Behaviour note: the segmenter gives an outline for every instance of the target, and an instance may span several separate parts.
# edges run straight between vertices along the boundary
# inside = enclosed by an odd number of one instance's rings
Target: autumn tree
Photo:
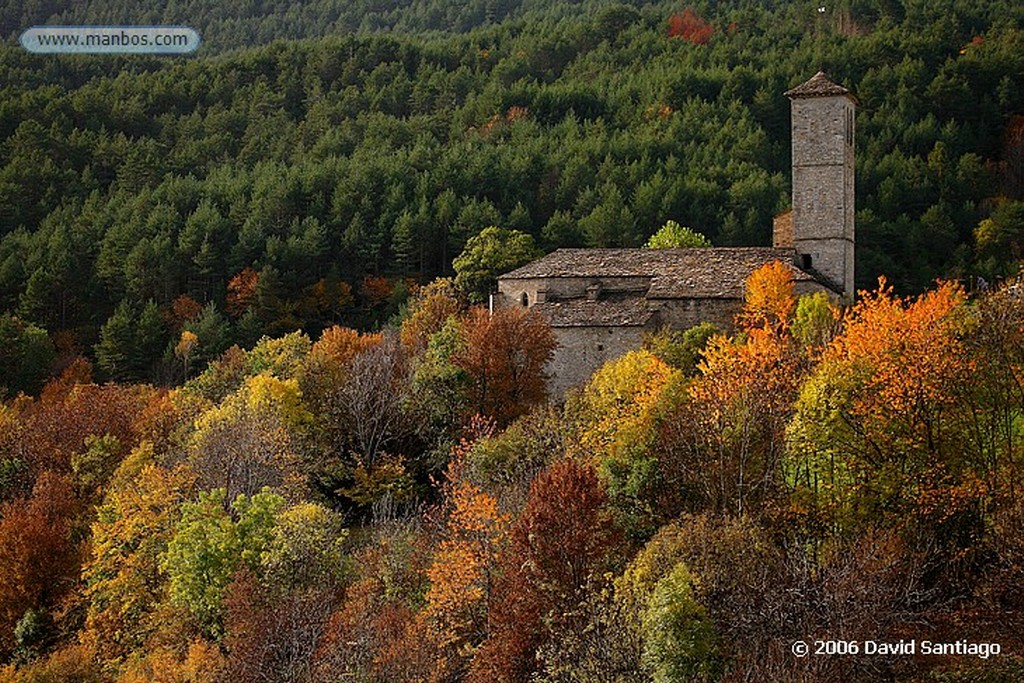
[[[799,373],[799,358],[789,333],[790,321],[796,302],[789,269],[778,261],[755,270],[747,280],[745,300],[737,321],[747,329],[744,335],[733,339],[719,335],[708,339],[698,366],[699,374],[686,388],[687,400],[679,404],[676,415],[667,420],[663,433],[665,450],[661,467],[668,486],[677,488],[684,505],[709,506],[713,509],[744,514],[784,494],[782,463],[786,426],[792,413]]]
[[[454,355],[453,362],[470,375],[472,404],[478,413],[495,418],[499,425],[505,425],[528,410],[530,406],[544,400],[546,396],[544,368],[552,356],[557,343],[551,329],[537,314],[519,307],[501,307],[492,313],[484,308],[472,308],[462,322],[463,347]]]
[[[313,655],[328,625],[328,618],[340,598],[340,587],[346,572],[344,545],[347,534],[341,523],[341,516],[315,503],[299,503],[278,512],[254,571],[247,564],[235,575],[225,591],[225,645],[228,652],[223,681],[304,680],[313,665]]]
[[[134,429],[135,421],[156,391],[146,386],[77,384],[71,376],[49,382],[38,398],[14,404],[10,417],[21,437],[8,443],[0,438],[0,448],[9,447],[8,453],[0,453],[0,459],[15,459],[21,462],[33,477],[47,470],[58,473],[72,473],[72,456],[87,451],[87,438],[109,435],[117,440],[119,447],[116,458],[129,451],[139,441]]]
[[[746,281],[743,307],[737,318],[737,322],[746,329],[768,328],[779,334],[788,330],[797,302],[793,285],[792,269],[780,261],[774,261],[753,271]]]
[[[339,326],[333,326],[324,331],[317,342],[312,347],[311,354],[322,357],[344,367],[359,354],[368,350],[383,341],[383,334],[361,333],[356,330]]]
[[[198,417],[189,445],[190,462],[204,488],[224,487],[228,501],[239,494],[253,495],[265,486],[278,486],[289,482],[295,466],[294,437],[311,418],[301,399],[297,381],[293,379],[283,380],[268,374],[259,374],[248,378],[238,390]]]
[[[500,560],[501,578],[495,588],[497,596],[490,614],[489,634],[473,660],[468,681],[526,681],[538,665],[535,655],[539,648],[563,629],[571,629],[578,607],[587,593],[599,585],[605,572],[614,566],[619,545],[619,535],[606,508],[607,496],[593,467],[571,458],[565,458],[541,472],[531,486],[530,496],[525,509],[512,525],[510,544]]]
[[[79,548],[72,534],[79,505],[72,484],[67,478],[47,472],[38,477],[30,497],[0,504],[0,649],[9,653],[15,644],[14,627],[29,610],[52,611],[58,606],[58,601],[73,588],[77,579],[79,564]]]
[[[487,636],[487,617],[493,606],[497,559],[507,538],[509,517],[499,511],[496,499],[465,479],[466,454],[472,447],[472,441],[466,438],[454,450],[444,477],[441,539],[427,573],[430,585],[425,597],[426,604],[420,616],[426,623],[425,630],[436,652],[437,667],[433,677],[439,681],[463,674],[475,649]],[[488,436],[491,430],[486,426],[480,425],[473,441]]]
[[[279,591],[310,589],[333,589],[340,585],[347,571],[345,542],[348,536],[341,515],[315,503],[303,502],[291,506],[279,512],[265,548],[259,558],[259,574],[264,585]]]
[[[280,681],[308,681],[314,653],[326,628],[334,602],[331,590],[310,590],[279,593],[266,589],[250,571],[242,570],[226,589],[224,598],[225,644],[228,654],[218,681],[244,683],[269,680]]]
[[[434,649],[424,646],[426,635],[423,629],[425,623],[415,617],[427,588],[426,570],[432,559],[430,546],[426,538],[407,525],[400,524],[382,530],[374,542],[359,550],[352,564],[354,575],[345,590],[344,600],[327,621],[326,628],[313,660],[314,679],[333,680],[354,674],[357,679],[383,683],[387,681],[426,679],[434,668]]]
[[[354,357],[350,363],[346,379],[338,394],[345,411],[349,446],[365,464],[372,465],[377,457],[399,438],[408,427],[405,422],[404,404],[407,387],[407,359],[397,339],[390,335],[381,343]]]
[[[969,322],[964,292],[957,284],[947,283],[913,300],[902,300],[882,281],[878,290],[866,295],[846,314],[843,332],[833,340],[800,393],[797,412],[789,433],[792,481],[825,511],[830,522],[845,528],[883,519],[907,520],[906,514],[922,515],[946,528],[945,540],[973,532],[974,507],[985,490],[984,477],[989,463],[974,457],[980,451],[971,441],[971,427],[977,415],[962,399],[962,389],[973,383],[976,364],[962,339]]]
[[[701,374],[687,387],[687,400],[681,404],[676,415],[666,421],[666,434],[669,438],[662,470],[667,480],[680,488],[680,493],[694,504],[744,514],[783,494],[782,458],[784,451],[786,426],[791,416],[797,381],[797,357],[788,341],[764,329],[752,329],[743,342],[717,336],[709,341],[699,368]]]
[[[254,301],[259,280],[259,273],[250,267],[246,267],[231,278],[227,286],[226,309],[230,316],[237,318],[241,317]]]
[[[125,459],[118,468],[93,523],[90,556],[83,568],[84,594],[88,603],[84,639],[95,643],[99,655],[106,660],[117,660],[142,647],[149,634],[153,632],[156,608],[166,595],[166,576],[160,566],[160,556],[165,553],[178,521],[180,504],[187,498],[193,477],[184,466],[169,470],[155,464],[151,444],[143,444]]]
[[[715,29],[698,15],[692,7],[686,7],[682,13],[673,14],[669,20],[669,37],[679,38],[696,45],[702,45],[708,42]]]

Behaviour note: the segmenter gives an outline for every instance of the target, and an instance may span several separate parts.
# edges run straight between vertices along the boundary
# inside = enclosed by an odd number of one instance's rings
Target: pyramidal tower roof
[[[819,71],[807,81],[785,92],[784,95],[792,99],[803,98],[839,96],[851,96],[850,91],[832,81],[825,72]]]

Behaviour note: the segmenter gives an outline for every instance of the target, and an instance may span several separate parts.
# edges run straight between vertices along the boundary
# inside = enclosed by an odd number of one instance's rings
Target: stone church
[[[548,319],[560,343],[548,368],[551,396],[562,396],[568,388],[583,384],[601,364],[641,345],[644,334],[665,327],[682,330],[706,321],[728,329],[741,306],[745,281],[753,271],[765,264],[780,260],[790,268],[797,294],[824,291],[837,298],[852,300],[854,293],[854,116],[855,100],[849,91],[819,72],[806,82],[784,93],[791,101],[792,143],[792,210],[775,220],[772,247],[735,247],[679,249],[560,249],[498,278],[497,305],[525,305]]]

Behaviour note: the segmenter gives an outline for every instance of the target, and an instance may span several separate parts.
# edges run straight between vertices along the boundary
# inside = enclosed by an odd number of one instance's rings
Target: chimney
[[[792,208],[774,217],[773,224],[773,247],[778,248],[794,248],[793,231],[793,215]]]

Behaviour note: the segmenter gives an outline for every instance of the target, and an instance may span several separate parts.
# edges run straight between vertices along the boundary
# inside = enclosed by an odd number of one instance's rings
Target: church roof
[[[701,298],[742,298],[746,278],[760,266],[777,260],[783,262],[793,273],[794,281],[817,281],[814,275],[792,265],[795,250],[786,248],[751,247],[707,248],[681,249],[560,249],[509,273],[499,276],[500,280],[547,278],[649,278],[650,285],[646,295],[646,299]],[[602,306],[611,302],[603,301],[597,302]]]
[[[531,309],[544,316],[553,327],[641,327],[646,325],[655,314],[642,296],[635,296],[623,299],[591,301],[584,299],[575,299],[535,304]]]
[[[823,71],[819,71],[807,81],[785,92],[784,95],[794,99],[803,98],[851,95],[849,90],[837,84],[828,77]]]

